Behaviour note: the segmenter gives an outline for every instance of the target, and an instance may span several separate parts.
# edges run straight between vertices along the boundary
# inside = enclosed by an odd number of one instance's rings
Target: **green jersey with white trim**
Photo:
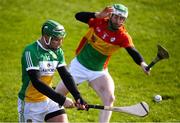
[[[65,62],[63,50],[60,48],[54,51],[47,49],[44,48],[39,41],[37,41],[32,44],[28,45],[25,49],[23,53],[21,61],[22,67],[22,87],[18,95],[20,99],[24,100],[28,102],[37,102],[45,100],[47,97],[34,88],[30,79],[29,78],[27,71],[30,70],[39,70],[40,74],[40,80],[49,86],[51,86],[52,82],[52,79],[55,71],[57,67],[65,66],[66,64]]]

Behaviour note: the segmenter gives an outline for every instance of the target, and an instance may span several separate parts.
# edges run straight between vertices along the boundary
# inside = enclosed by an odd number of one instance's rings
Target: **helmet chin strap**
[[[50,36],[48,40],[48,42],[45,38],[44,36],[43,39],[46,45],[49,46],[51,42],[52,37]]]

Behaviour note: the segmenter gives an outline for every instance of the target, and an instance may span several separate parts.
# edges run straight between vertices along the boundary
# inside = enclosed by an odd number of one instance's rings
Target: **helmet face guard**
[[[112,6],[113,10],[112,14],[118,15],[122,17],[127,18],[128,16],[128,8],[125,6],[121,4],[115,4]]]

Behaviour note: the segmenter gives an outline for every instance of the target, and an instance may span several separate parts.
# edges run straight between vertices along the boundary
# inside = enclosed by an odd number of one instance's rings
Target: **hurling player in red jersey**
[[[128,8],[121,4],[114,4],[113,6],[107,7],[100,12],[80,12],[75,15],[76,19],[80,21],[89,25],[89,28],[86,34],[82,39],[76,51],[76,56],[71,62],[70,66],[69,71],[75,80],[76,84],[80,84],[85,81],[89,82],[89,84],[96,92],[100,97],[104,105],[108,106],[112,106],[115,99],[114,92],[115,87],[114,86],[114,82],[111,76],[108,71],[108,63],[110,58],[114,52],[121,48],[125,48],[136,64],[138,64],[147,75],[150,71],[146,70],[147,65],[141,55],[136,49],[132,41],[131,36],[127,32],[124,26],[124,23],[128,16]],[[99,122],[109,122],[112,112],[110,111],[105,111],[101,110],[99,118]],[[56,91],[62,94],[67,94],[68,92],[65,86],[61,83],[57,86]]]

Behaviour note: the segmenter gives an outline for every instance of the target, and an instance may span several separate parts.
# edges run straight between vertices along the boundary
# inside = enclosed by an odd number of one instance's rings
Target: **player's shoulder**
[[[98,24],[103,24],[108,22],[108,19],[106,18],[92,18],[89,20],[89,24],[94,23],[100,25]]]
[[[26,50],[31,49],[35,49],[33,48],[37,47],[37,42],[33,42],[33,43],[26,45],[25,49],[28,49]]]
[[[119,28],[119,32],[123,33],[127,33],[126,27],[123,25]]]
[[[121,34],[121,36],[125,36],[126,37],[130,36],[128,32],[125,27],[126,26],[121,26],[118,31],[119,34]]]
[[[37,44],[38,46],[37,42],[32,42],[34,43],[29,44],[24,48],[24,52],[28,52],[26,51],[31,52],[37,52]]]

